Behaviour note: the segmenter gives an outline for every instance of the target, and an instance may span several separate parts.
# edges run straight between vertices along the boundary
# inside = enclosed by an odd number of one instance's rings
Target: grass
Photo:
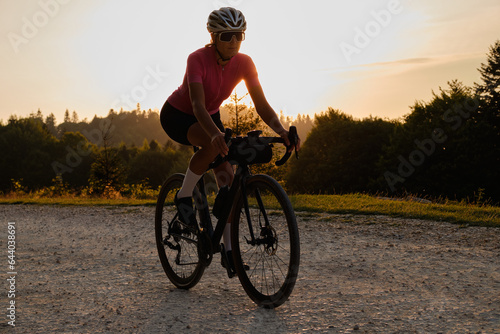
[[[465,226],[477,226],[500,227],[500,207],[474,205],[455,202],[451,202],[443,204],[431,203],[422,203],[417,201],[407,200],[394,200],[379,198],[371,196],[359,194],[350,194],[348,195],[301,195],[291,196],[292,203],[296,211],[323,212],[338,214],[381,215],[385,215],[393,217],[410,218],[448,222],[458,224]]]
[[[477,226],[500,227],[500,207],[475,205],[455,202],[450,202],[442,204],[432,203],[424,203],[408,200],[389,200],[361,194],[351,194],[347,195],[294,195],[290,196],[295,211],[303,211],[312,213],[321,212],[336,214],[371,215],[385,215],[393,217],[412,218],[454,223],[464,226]],[[0,204],[60,205],[65,206],[155,206],[157,201],[153,197],[145,198],[101,198],[97,197],[57,196],[48,197],[19,194],[19,195],[0,196]]]
[[[156,205],[156,199],[119,198],[84,197],[63,196],[43,197],[35,197],[27,195],[23,196],[4,196],[0,197],[0,205],[24,204],[27,205],[49,205],[72,206],[152,206]]]

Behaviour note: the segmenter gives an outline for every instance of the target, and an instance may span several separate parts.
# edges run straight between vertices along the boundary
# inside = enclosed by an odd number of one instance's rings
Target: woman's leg
[[[200,148],[192,157],[189,164],[189,168],[196,174],[201,175],[206,172],[210,163],[216,158],[217,154],[216,149],[212,146],[211,142],[211,138],[206,134],[199,123],[193,123],[188,130],[187,137],[189,141],[192,145]]]
[[[203,174],[207,169],[210,163],[213,162],[217,155],[217,151],[211,146],[211,140],[202,128],[199,123],[195,123],[189,128],[188,135],[188,139],[193,145],[201,147],[193,156],[189,165],[189,170],[197,174]],[[226,162],[214,169],[217,182],[219,188],[227,185],[231,185],[234,178],[233,168],[229,162]],[[231,251],[230,224],[227,224],[224,230],[223,237],[223,242],[227,251]],[[194,185],[190,192],[194,190]]]
[[[227,186],[231,186],[234,178],[234,173],[233,168],[229,162],[224,162],[216,168],[215,167],[214,172],[216,179],[218,187],[220,188],[227,185]]]
[[[201,147],[192,157],[185,175],[181,188],[177,193],[174,200],[180,215],[181,221],[191,226],[196,226],[196,217],[193,208],[192,197],[193,191],[197,183],[201,178],[207,169],[210,162],[213,161],[216,155],[215,151],[210,144],[210,140],[201,127],[199,123],[194,123],[189,128],[187,132],[187,138],[192,145]]]
[[[191,197],[196,184],[206,171],[210,163],[213,162],[217,155],[217,150],[211,145],[211,139],[204,131],[199,123],[195,123],[189,128],[187,136],[188,139],[191,144],[200,148],[192,157],[181,189],[179,192],[179,198],[187,197]],[[230,185],[234,177],[232,168],[229,163],[225,163],[214,169],[218,186]]]

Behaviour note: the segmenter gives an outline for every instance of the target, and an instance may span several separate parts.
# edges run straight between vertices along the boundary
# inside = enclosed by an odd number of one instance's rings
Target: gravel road
[[[15,333],[336,333],[500,333],[500,228],[467,227],[428,221],[390,218],[383,216],[362,216],[297,213],[301,238],[301,264],[298,281],[290,300],[275,310],[259,309],[245,294],[237,278],[229,279],[221,266],[218,254],[198,285],[187,292],[175,289],[163,272],[157,256],[154,238],[154,207],[73,207],[18,205],[1,205],[0,210],[1,221],[0,242],[3,256],[0,266],[4,284],[0,301],[1,317],[0,332]],[[8,274],[8,222],[15,222],[16,254],[15,275]],[[15,300],[15,328],[8,324],[8,306]],[[8,299],[8,291],[14,287],[16,296]],[[14,286],[6,279],[15,278]]]

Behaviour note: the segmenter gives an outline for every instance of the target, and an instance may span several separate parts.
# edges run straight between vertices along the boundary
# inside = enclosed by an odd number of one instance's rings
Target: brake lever
[[[295,155],[297,160],[298,158],[298,152],[297,147],[298,137],[297,130],[295,126],[291,126],[289,131],[288,138],[290,142],[290,146],[286,146],[287,150],[284,156],[279,160],[275,162],[276,167],[277,166],[282,166],[290,157],[292,153],[289,149],[291,146],[295,146]]]
[[[233,132],[231,128],[226,128],[225,130],[224,139],[227,145],[229,146],[230,144],[231,139],[232,135]]]
[[[299,140],[299,139],[296,127],[295,126],[291,126],[290,128],[289,135],[290,144],[294,146],[296,160],[297,159],[299,158],[298,153],[297,144]]]

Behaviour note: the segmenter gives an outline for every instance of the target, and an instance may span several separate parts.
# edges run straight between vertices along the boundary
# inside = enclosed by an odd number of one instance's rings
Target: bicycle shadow
[[[251,301],[242,289],[237,280],[232,280],[226,286],[218,286],[228,282],[221,279],[222,283],[210,283],[202,282],[191,290],[184,290],[175,288],[159,289],[158,294],[159,298],[157,306],[140,332],[170,332],[181,333],[185,332],[208,333],[213,332],[243,334],[241,333],[288,333],[287,324],[284,318],[284,313],[279,309],[265,309],[257,306]]]
[[[244,322],[246,326],[240,326],[243,328],[238,328],[235,333],[239,334],[244,333],[288,333],[289,329],[286,322],[284,318],[278,309],[265,309],[260,307],[256,307],[255,309],[246,311],[240,317],[239,321]]]

